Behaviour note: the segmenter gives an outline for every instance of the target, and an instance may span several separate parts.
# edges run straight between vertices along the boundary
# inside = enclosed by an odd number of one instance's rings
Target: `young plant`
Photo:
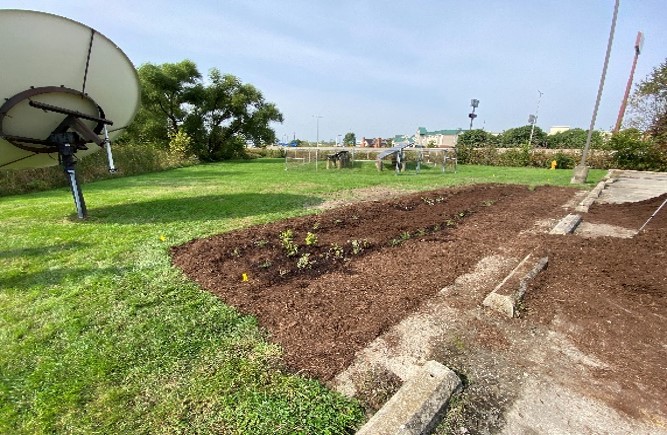
[[[343,259],[344,257],[344,252],[343,248],[335,243],[332,243],[327,253],[327,257],[332,257],[335,259]]]
[[[315,262],[315,260],[311,260],[310,258],[310,254],[308,253],[303,253],[297,262],[297,268],[301,270],[306,269],[310,269]]]
[[[350,242],[352,249],[352,254],[354,255],[358,255],[360,254],[370,245],[368,241],[364,239],[362,240],[357,240],[355,239],[350,241]]]
[[[268,241],[264,239],[258,239],[253,242],[255,246],[262,248],[268,244]]]
[[[295,256],[298,252],[299,248],[297,244],[293,240],[293,232],[290,228],[280,233],[279,237],[281,244],[286,251],[289,258],[290,257]]]
[[[390,246],[396,246],[400,245],[403,241],[404,240],[397,238],[395,238],[390,241]]]
[[[305,244],[308,246],[313,246],[317,245],[318,239],[317,235],[313,233],[309,232],[308,232],[305,238]]]

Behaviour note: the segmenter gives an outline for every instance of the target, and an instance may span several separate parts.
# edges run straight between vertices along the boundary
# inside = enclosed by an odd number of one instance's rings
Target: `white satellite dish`
[[[115,170],[109,144],[111,139],[129,125],[137,112],[140,102],[140,86],[135,68],[125,54],[110,40],[92,28],[66,18],[41,12],[22,10],[0,10],[0,142],[0,169],[18,169],[62,165],[70,183],[80,219],[86,216],[85,204],[74,171],[75,158],[83,157],[105,147],[108,154],[110,171]]]

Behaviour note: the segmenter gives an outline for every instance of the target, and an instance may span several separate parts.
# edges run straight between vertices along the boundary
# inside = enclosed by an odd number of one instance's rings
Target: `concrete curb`
[[[436,361],[427,361],[414,376],[407,380],[385,405],[358,431],[356,435],[418,435],[430,433],[438,424],[446,411],[451,395],[459,391],[462,387],[461,381],[454,372]]]
[[[532,253],[527,255],[493,291],[487,295],[482,304],[511,318],[517,314],[517,306],[523,298],[528,287],[528,283],[543,270],[548,266],[548,257],[534,257]]]
[[[587,213],[590,207],[601,194],[604,189],[610,184],[614,183],[616,179],[614,170],[609,170],[603,178],[589,193],[586,198],[579,203],[575,209],[576,212]]]
[[[595,188],[590,191],[586,198],[582,201],[580,203],[574,210],[578,212],[586,213],[590,207],[599,196],[606,185],[606,181],[600,181]]]
[[[574,232],[574,231],[581,222],[581,216],[578,214],[569,214],[561,219],[557,225],[549,232],[549,234],[556,235],[564,235],[569,234]]]

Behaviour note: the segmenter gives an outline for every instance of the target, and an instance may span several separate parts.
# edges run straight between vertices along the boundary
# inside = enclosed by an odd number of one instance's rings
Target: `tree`
[[[343,142],[344,146],[355,146],[356,144],[356,137],[355,133],[351,132],[347,132],[349,133],[346,133],[343,139]]]
[[[160,65],[144,64],[138,68],[138,74],[141,86],[142,105],[134,121],[127,132],[132,139],[144,142],[151,142],[165,146],[169,143],[170,137],[178,133],[183,121],[187,114],[186,108],[192,89],[201,79],[201,75],[192,61],[186,60],[178,63],[168,63]]]
[[[148,141],[160,144],[169,144],[171,139],[180,133],[181,139],[185,133],[189,139],[190,153],[203,160],[212,161],[241,156],[248,141],[258,145],[275,142],[276,135],[269,123],[283,121],[283,117],[274,104],[265,101],[261,92],[252,85],[243,83],[235,76],[221,73],[215,67],[209,71],[208,81],[204,82],[195,64],[188,59],[179,63],[158,65],[146,64],[141,66],[138,71],[142,87],[143,106],[134,123],[127,132],[135,140]]]
[[[512,128],[504,131],[501,136],[501,145],[508,147],[516,147],[528,145],[529,140],[531,135],[532,125],[527,125],[522,127]],[[539,127],[535,126],[533,133],[532,142],[532,146],[539,145],[537,146],[544,144],[547,134]]]
[[[483,147],[489,145],[493,145],[497,144],[498,140],[497,136],[487,132],[482,129],[474,129],[463,132],[459,135],[457,141],[457,145],[463,146],[474,147]]]
[[[643,80],[637,85],[633,94],[630,100],[630,118],[627,124],[644,132],[663,143],[667,142],[667,59],[657,67]]]
[[[546,136],[546,143],[548,148],[553,149],[583,149],[587,139],[588,131],[580,128],[575,128],[560,132]],[[591,148],[601,148],[603,144],[603,137],[599,131],[593,131],[591,139]]]
[[[265,102],[262,93],[251,84],[244,84],[235,76],[228,74],[222,74],[214,68],[209,71],[209,85],[201,83],[192,89],[190,101],[193,108],[184,120],[184,128],[194,140],[198,155],[201,159],[213,161],[235,157],[242,153],[246,142],[251,142],[256,145],[273,143],[276,139],[274,130],[269,127],[270,122],[283,122],[283,117],[274,104]]]

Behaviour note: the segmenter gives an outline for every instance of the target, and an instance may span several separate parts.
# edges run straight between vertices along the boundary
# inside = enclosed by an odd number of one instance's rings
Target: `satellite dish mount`
[[[75,170],[76,159],[75,154],[80,150],[88,150],[87,144],[91,143],[106,148],[110,172],[115,172],[109,139],[106,126],[110,126],[114,123],[106,118],[103,109],[83,92],[63,87],[46,86],[48,87],[32,88],[21,92],[6,101],[0,108],[0,137],[18,148],[35,153],[57,153],[59,163],[64,171],[72,193],[79,218],[84,219],[87,215],[85,202]],[[29,106],[43,111],[66,115],[57,127],[51,131],[47,138],[39,138],[19,136],[4,133],[3,124],[12,109],[27,100]],[[97,109],[99,116],[94,116],[75,110],[34,100],[39,95],[61,93],[75,95],[92,103]],[[92,127],[83,121],[93,121],[96,125]],[[104,133],[104,140],[99,136]]]

